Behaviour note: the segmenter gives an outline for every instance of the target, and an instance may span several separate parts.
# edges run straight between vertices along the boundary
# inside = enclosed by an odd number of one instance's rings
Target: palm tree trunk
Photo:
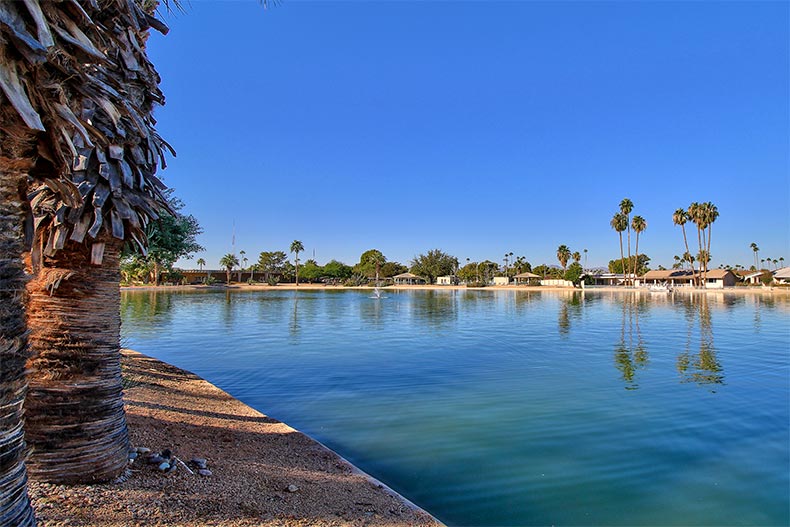
[[[706,255],[705,270],[705,279],[707,284],[707,282],[708,261],[710,260],[711,233],[712,227],[712,221],[708,224],[707,241]]]
[[[634,270],[634,274],[637,275],[638,273],[638,268],[639,262],[638,258],[639,254],[638,250],[639,238],[639,231],[636,232],[635,249],[635,257]]]
[[[684,254],[684,260],[686,260],[685,255],[690,255],[690,252],[688,244],[687,237],[684,224],[681,224],[682,231],[684,239],[684,244],[686,249],[686,253]]]
[[[27,493],[27,474],[24,462],[26,448],[23,427],[23,404],[27,388],[25,364],[29,356],[28,335],[25,321],[26,277],[21,256],[24,251],[25,189],[29,164],[0,157],[0,525],[32,526],[36,523]]]
[[[699,255],[701,257],[699,263],[699,271],[701,275],[702,269],[704,257],[702,253],[703,247],[701,235],[701,229],[699,225],[697,225],[698,233]],[[697,285],[702,286],[701,277],[697,276]]]
[[[27,364],[30,371],[30,388],[25,404],[27,415],[26,431],[32,451],[28,467],[32,476],[49,482],[66,483],[107,481],[120,476],[124,471],[128,461],[129,439],[123,404],[120,356],[120,314],[119,259],[122,243],[115,239],[100,239],[91,246],[69,242],[51,258],[47,258],[28,288],[31,295],[28,313],[31,347],[35,355]],[[91,265],[92,258],[103,246],[103,263],[99,266]]]
[[[626,275],[627,283],[631,283],[631,279],[629,275],[630,274],[630,270],[632,266],[631,257],[630,234],[631,230],[630,227],[630,215],[627,220],[628,226],[627,231],[628,253],[628,266],[629,270]]]
[[[623,232],[619,231],[620,249],[621,255],[621,259],[622,267],[625,274],[625,263],[624,259],[622,233]],[[627,286],[627,278],[625,278],[625,282]]]

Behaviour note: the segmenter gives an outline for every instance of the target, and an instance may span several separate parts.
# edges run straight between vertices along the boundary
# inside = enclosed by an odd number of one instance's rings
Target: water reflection
[[[437,328],[443,327],[456,321],[458,316],[457,290],[429,290],[420,293],[421,301],[411,303],[413,319],[418,324],[422,324],[426,323],[431,326]]]
[[[572,320],[579,320],[582,314],[582,305],[584,301],[584,297],[583,293],[574,291],[570,293],[566,293],[565,297],[560,299],[560,305],[558,311],[558,325],[560,336],[567,336],[570,332]]]
[[[687,324],[687,334],[685,350],[678,357],[676,363],[682,382],[694,382],[701,385],[724,384],[724,376],[722,367],[717,357],[714,345],[712,320],[709,297],[703,294],[688,297],[685,307],[685,316]],[[698,349],[692,354],[692,345],[695,327],[698,327],[699,339]]]
[[[638,292],[629,292],[620,297],[622,313],[620,339],[615,348],[614,360],[616,368],[621,372],[621,376],[627,390],[638,390],[637,374],[639,370],[646,367],[649,361],[649,355],[640,327],[640,312],[646,311],[648,304]]]

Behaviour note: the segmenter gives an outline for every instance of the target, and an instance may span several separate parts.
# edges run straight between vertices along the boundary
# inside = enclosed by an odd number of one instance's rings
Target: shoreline
[[[468,287],[461,285],[390,285],[379,287],[384,291],[432,290],[444,291],[457,290],[479,291],[554,292],[612,292],[651,293],[646,287],[601,286],[575,287],[514,285],[503,285],[480,287]],[[311,284],[280,284],[273,286],[262,284],[237,284],[227,285],[223,284],[205,285],[163,285],[157,286],[151,285],[121,286],[121,291],[257,291],[296,290],[312,291],[321,290],[374,290],[374,286],[356,286],[350,287],[339,285]],[[700,289],[691,287],[678,287],[672,293],[691,294],[720,294],[724,293],[741,294],[769,294],[790,295],[790,287],[762,287],[741,286],[736,287]]]
[[[141,457],[130,463],[126,476],[117,481],[101,484],[64,486],[29,480],[29,492],[40,526],[141,525],[185,527],[214,526],[328,527],[332,526],[443,527],[442,523],[424,510],[312,438],[252,408],[195,374],[134,351],[123,349],[122,356],[125,406],[132,447],[146,447],[155,452],[169,449],[184,462],[196,457],[206,459],[211,475],[203,476],[179,466],[174,472],[162,472]]]

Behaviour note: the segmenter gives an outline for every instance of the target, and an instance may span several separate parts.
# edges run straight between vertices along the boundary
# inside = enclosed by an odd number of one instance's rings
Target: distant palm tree
[[[301,241],[295,239],[290,246],[290,252],[295,253],[295,282],[297,287],[299,283],[299,273],[298,275],[299,267],[299,256],[298,258],[299,252],[304,251],[304,247]]]
[[[626,274],[626,278],[630,281],[631,254],[630,235],[631,232],[630,215],[633,209],[633,203],[630,199],[624,198],[620,203],[620,212],[626,217],[625,222],[626,220],[627,238],[628,270],[624,270]]]
[[[575,261],[573,262],[579,263],[581,260],[581,253],[578,251],[574,251],[572,254],[572,259]]]
[[[782,267],[784,267],[783,263],[784,261],[784,257],[780,257],[779,260],[780,263]]]
[[[647,223],[643,217],[637,215],[632,218],[631,226],[636,234],[635,251],[635,255],[636,261],[634,265],[635,269],[635,273],[638,273],[639,261],[639,239],[640,233],[644,231],[647,227]]]
[[[759,258],[759,248],[755,242],[752,242],[750,246],[754,253],[754,261],[755,269],[757,269]]]
[[[202,271],[204,266],[206,265],[206,261],[202,258],[199,258],[196,263],[199,267],[199,270]]]
[[[772,261],[774,265],[775,270],[778,269],[778,261],[777,259],[773,259]]]
[[[624,259],[622,233],[626,230],[627,224],[627,220],[626,216],[622,213],[616,213],[610,222],[610,226],[618,233],[620,242],[621,262],[622,268],[625,272],[625,263]]]
[[[586,249],[583,249],[584,255],[584,265],[585,269],[586,269],[588,265],[587,262],[588,249],[584,248]]]
[[[220,266],[226,269],[226,278],[228,286],[231,282],[231,275],[232,271],[235,266],[239,265],[239,261],[237,257],[232,253],[228,253],[221,258],[220,262]]]
[[[241,264],[239,268],[239,277],[238,281],[241,282],[242,280],[242,274],[248,260],[247,261],[246,255],[246,251],[242,250],[239,253],[239,254],[241,258]]]
[[[565,245],[560,245],[557,250],[557,257],[564,271],[566,270],[567,264],[571,256],[571,252],[569,248]]]
[[[707,230],[707,244],[706,251],[705,274],[705,279],[707,283],[708,262],[711,260],[711,240],[712,224],[715,222],[719,215],[716,205],[711,202],[707,202],[703,204],[703,213]]]
[[[689,249],[688,244],[687,238],[685,230],[685,225],[689,219],[687,211],[682,208],[678,208],[673,214],[673,224],[681,226],[682,231],[684,240],[685,250],[683,254],[683,261],[690,261],[691,254]]]

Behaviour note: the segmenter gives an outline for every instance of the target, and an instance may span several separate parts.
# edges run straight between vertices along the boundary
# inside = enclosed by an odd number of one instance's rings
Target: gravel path
[[[31,497],[41,526],[348,526],[442,526],[439,522],[357,470],[338,456],[301,433],[252,409],[195,375],[132,351],[123,350],[126,409],[133,446],[152,449],[150,453],[138,454],[125,481],[100,485],[59,486],[36,482],[30,482]],[[192,474],[180,462],[172,472],[161,472],[157,463],[148,463],[150,457],[166,448],[191,468]],[[211,475],[198,475],[198,464],[189,464],[193,458],[203,458]]]

